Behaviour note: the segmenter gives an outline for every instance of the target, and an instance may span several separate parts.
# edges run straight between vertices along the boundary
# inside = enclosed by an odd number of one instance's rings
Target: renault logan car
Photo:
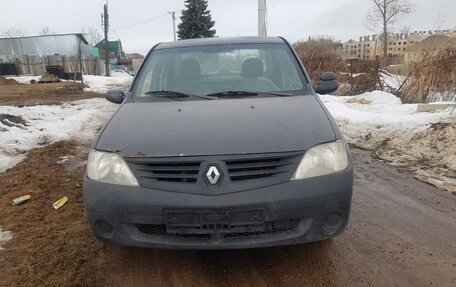
[[[84,203],[94,235],[102,241],[123,245],[159,248],[211,249],[250,248],[294,244],[328,239],[342,233],[349,219],[353,181],[352,166],[347,146],[337,126],[317,95],[335,91],[338,86],[333,73],[323,73],[316,88],[311,85],[308,74],[291,46],[282,38],[238,37],[189,40],[157,44],[148,54],[129,91],[111,91],[107,93],[107,100],[121,105],[97,137],[89,153],[83,189]]]

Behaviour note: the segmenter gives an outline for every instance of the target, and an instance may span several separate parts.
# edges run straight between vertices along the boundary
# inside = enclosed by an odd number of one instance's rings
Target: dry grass
[[[5,248],[0,256],[0,286],[98,286],[97,279],[100,261],[95,260],[102,250],[104,246],[95,240],[91,234],[82,203],[82,181],[84,170],[84,166],[66,167],[57,162],[61,156],[72,155],[81,160],[85,158],[87,149],[79,147],[77,143],[71,141],[56,143],[44,148],[32,150],[26,160],[7,172],[0,174],[0,225],[14,234],[12,240],[6,243]],[[15,198],[29,193],[32,197],[31,201],[19,206],[12,206],[11,201]],[[64,196],[68,196],[69,202],[59,210],[52,209],[52,203]]]
[[[404,87],[403,95],[403,99],[405,102],[416,103],[421,103],[439,100],[449,101],[454,99],[456,92],[456,49],[447,49],[443,51],[423,52],[422,60],[411,64],[408,79]]]
[[[337,43],[329,39],[322,38],[320,39],[311,39],[308,41],[302,41],[298,42],[293,45],[298,55],[309,72],[313,85],[318,85],[320,74],[324,72],[333,72],[339,75],[340,77],[341,73],[348,72],[347,66],[336,51]]]
[[[342,85],[336,94],[341,95],[356,95],[375,90],[378,86],[379,63],[374,61],[362,61],[354,60],[344,61],[337,51],[338,43],[328,38],[319,38],[317,39],[312,39],[295,43],[294,48],[308,71],[313,85],[317,85],[319,80],[320,74],[324,72],[332,72],[336,73],[338,82]]]

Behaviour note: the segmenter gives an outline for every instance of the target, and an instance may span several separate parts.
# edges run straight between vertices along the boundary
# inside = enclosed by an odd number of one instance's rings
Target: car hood
[[[328,118],[320,104],[314,96],[285,97],[184,101],[128,103],[122,105],[101,134],[96,145],[97,150],[118,151],[122,156],[131,157],[145,156],[151,157],[241,154],[279,152],[298,151],[306,150],[312,146],[324,142],[332,141],[336,139],[334,131]]]

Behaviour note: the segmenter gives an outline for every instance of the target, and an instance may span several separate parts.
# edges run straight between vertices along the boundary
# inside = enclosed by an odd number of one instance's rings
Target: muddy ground
[[[90,231],[82,202],[82,181],[89,142],[71,141],[56,143],[30,152],[26,160],[4,173],[0,174],[0,227],[13,233],[13,238],[5,244],[0,252],[0,286],[445,286],[456,286],[456,195],[438,190],[432,186],[416,180],[412,174],[402,168],[400,172],[366,150],[352,148],[355,171],[354,195],[350,222],[345,233],[331,241],[293,246],[250,250],[226,251],[179,251],[144,249],[105,245],[95,240]],[[101,95],[85,92],[66,83],[57,84],[0,86],[0,105],[56,104],[64,101],[94,97]],[[33,200],[21,206],[11,206],[11,200],[25,194],[31,194]],[[70,202],[58,210],[52,209],[52,203],[64,196],[68,196]]]
[[[78,100],[98,97],[102,97],[103,95],[91,92],[84,92],[83,87],[80,83],[66,82],[62,82],[58,83],[48,83],[29,85],[31,84],[11,84],[5,85],[0,83],[0,105],[17,105],[22,106],[26,105],[53,104],[59,104],[68,101]]]
[[[0,253],[0,286],[456,286],[456,195],[440,191],[433,187],[417,180],[410,173],[401,173],[372,156],[368,151],[352,148],[355,170],[355,183],[351,219],[345,233],[331,241],[293,246],[250,250],[226,251],[178,251],[142,249],[105,245],[95,240],[91,235],[82,204],[82,180],[85,159],[89,143],[71,141],[58,143],[30,152],[28,158],[14,168],[0,175],[0,224],[6,230],[12,231],[14,236]],[[21,206],[11,206],[11,200],[29,192],[34,200]],[[52,202],[64,196],[69,196],[69,203],[59,210],[52,210]]]

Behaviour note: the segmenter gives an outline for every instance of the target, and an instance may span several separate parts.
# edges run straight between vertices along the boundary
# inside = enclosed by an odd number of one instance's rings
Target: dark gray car
[[[248,248],[292,244],[329,239],[343,232],[348,222],[352,194],[353,178],[352,166],[347,146],[337,126],[314,91],[323,94],[335,91],[338,85],[334,74],[324,73],[318,87],[312,87],[304,67],[289,44],[282,38],[239,37],[190,40],[159,44],[151,50],[137,75],[129,92],[108,91],[107,99],[120,105],[118,110],[99,134],[90,151],[84,183],[84,203],[94,235],[104,242],[143,247],[205,249]]]

